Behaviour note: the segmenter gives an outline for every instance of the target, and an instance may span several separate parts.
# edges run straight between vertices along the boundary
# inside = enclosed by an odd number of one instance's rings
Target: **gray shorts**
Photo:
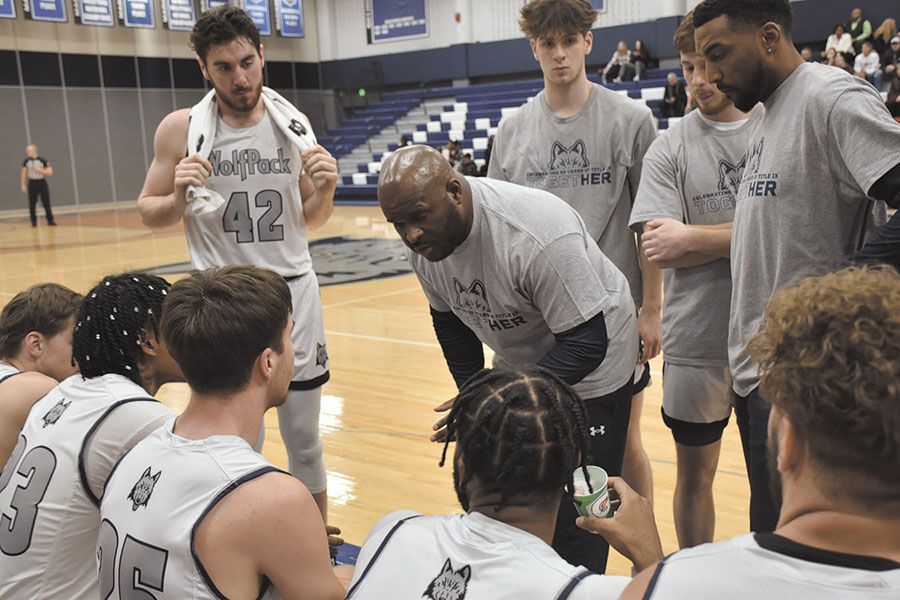
[[[287,278],[292,297],[292,317],[295,323],[291,335],[295,353],[294,362],[294,372],[290,389],[311,389],[322,386],[329,378],[329,363],[325,338],[321,300],[315,272],[310,270],[306,274],[292,278]]]
[[[663,367],[663,412],[670,418],[690,423],[708,423],[719,422],[729,418],[732,410],[733,403],[732,380],[728,367],[707,367],[665,363]]]

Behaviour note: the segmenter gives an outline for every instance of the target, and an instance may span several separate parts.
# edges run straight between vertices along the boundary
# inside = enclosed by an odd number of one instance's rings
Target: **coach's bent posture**
[[[325,527],[312,495],[302,483],[278,469],[253,450],[266,410],[284,403],[293,371],[291,293],[284,278],[272,271],[248,266],[234,266],[195,272],[172,287],[163,310],[162,332],[192,391],[183,415],[150,435],[122,460],[110,478],[101,508],[102,523],[98,549],[100,580],[104,595],[120,590],[114,597],[132,597],[133,589],[152,590],[155,598],[268,598],[332,600],[343,598],[345,590],[331,568]]]
[[[900,277],[894,270],[884,269],[847,270],[803,281],[800,285],[778,292],[766,310],[763,331],[751,342],[750,354],[760,363],[762,396],[773,405],[769,422],[772,480],[780,483],[783,499],[776,532],[747,534],[728,541],[682,550],[639,574],[622,598],[746,599],[767,597],[796,599],[884,600],[900,598],[900,386],[900,317],[896,309],[900,300]],[[611,524],[601,523],[607,536]]]
[[[631,379],[639,350],[634,306],[625,277],[601,252],[575,210],[552,194],[504,182],[464,177],[453,170],[438,152],[428,146],[410,146],[394,152],[382,167],[377,195],[383,212],[409,248],[409,260],[430,303],[434,327],[449,367],[458,386],[484,366],[482,341],[495,351],[494,367],[535,364],[551,369],[585,399],[593,459],[613,476],[620,473],[631,403]],[[570,499],[562,501],[553,547],[569,561],[602,573],[605,562],[602,538],[587,536],[574,525],[576,515]]]
[[[605,600],[618,597],[629,578],[599,575],[566,563],[550,547],[563,485],[572,485],[572,472],[589,462],[590,442],[585,407],[573,390],[550,372],[530,365],[511,369],[484,370],[469,379],[460,390],[448,418],[447,430],[457,441],[453,462],[453,479],[458,499],[467,515],[429,516],[403,510],[389,514],[374,526],[361,549],[348,599],[357,600],[392,598],[556,598]],[[621,549],[640,569],[662,556],[649,502],[636,494],[620,478],[611,480],[623,501],[616,525],[630,528],[632,546]]]

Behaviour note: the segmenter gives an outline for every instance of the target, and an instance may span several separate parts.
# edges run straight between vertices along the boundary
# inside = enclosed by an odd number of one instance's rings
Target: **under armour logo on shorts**
[[[602,425],[598,428],[592,426],[589,428],[589,432],[592,437],[594,437],[598,435],[605,435],[605,427],[606,426]]]

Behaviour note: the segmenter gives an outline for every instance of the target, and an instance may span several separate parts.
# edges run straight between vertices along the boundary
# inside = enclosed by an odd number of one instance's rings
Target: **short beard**
[[[247,105],[240,105],[232,102],[227,94],[221,92],[217,89],[217,98],[227,106],[233,110],[240,112],[249,112],[255,109],[259,102],[261,95],[263,84],[261,80],[259,84],[254,91],[254,96],[252,101]]]

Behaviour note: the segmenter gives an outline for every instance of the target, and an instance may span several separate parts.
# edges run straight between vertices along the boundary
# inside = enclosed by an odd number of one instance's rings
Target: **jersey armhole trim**
[[[195,545],[195,537],[197,528],[208,512],[230,493],[242,484],[252,480],[262,475],[272,472],[285,473],[284,471],[273,466],[267,466],[246,474],[230,483],[216,495],[210,503],[203,511],[191,528],[190,541],[190,549],[194,563],[210,591],[221,600],[228,600],[228,597],[220,592],[209,575],[196,552]],[[267,590],[271,582],[264,577],[264,582],[261,586],[259,597],[260,599]]]
[[[0,378],[0,384],[1,384],[12,377],[24,373],[24,371],[17,371],[17,372],[9,374]]]
[[[395,524],[387,534],[373,555],[359,579],[356,582],[348,591],[346,596],[346,600],[350,599],[363,581],[377,560],[391,538],[400,526],[408,521],[424,516],[423,515],[415,515],[402,519]]]
[[[652,596],[659,577],[668,557],[664,557],[658,564],[654,572],[646,590],[643,597],[643,600],[650,600]]]
[[[141,398],[131,398],[118,401],[111,405],[95,423],[91,427],[88,431],[83,440],[78,459],[79,476],[83,487],[89,500],[99,509],[100,505],[100,498],[96,497],[88,482],[85,465],[85,454],[88,443],[96,431],[115,409],[127,403],[136,402],[158,402],[155,398],[149,397],[143,397]],[[118,465],[118,460],[104,482],[104,489],[110,477]]]
[[[556,600],[567,600],[576,587],[586,578],[594,574],[594,573],[587,569],[585,569],[573,576],[567,584],[556,597]]]

